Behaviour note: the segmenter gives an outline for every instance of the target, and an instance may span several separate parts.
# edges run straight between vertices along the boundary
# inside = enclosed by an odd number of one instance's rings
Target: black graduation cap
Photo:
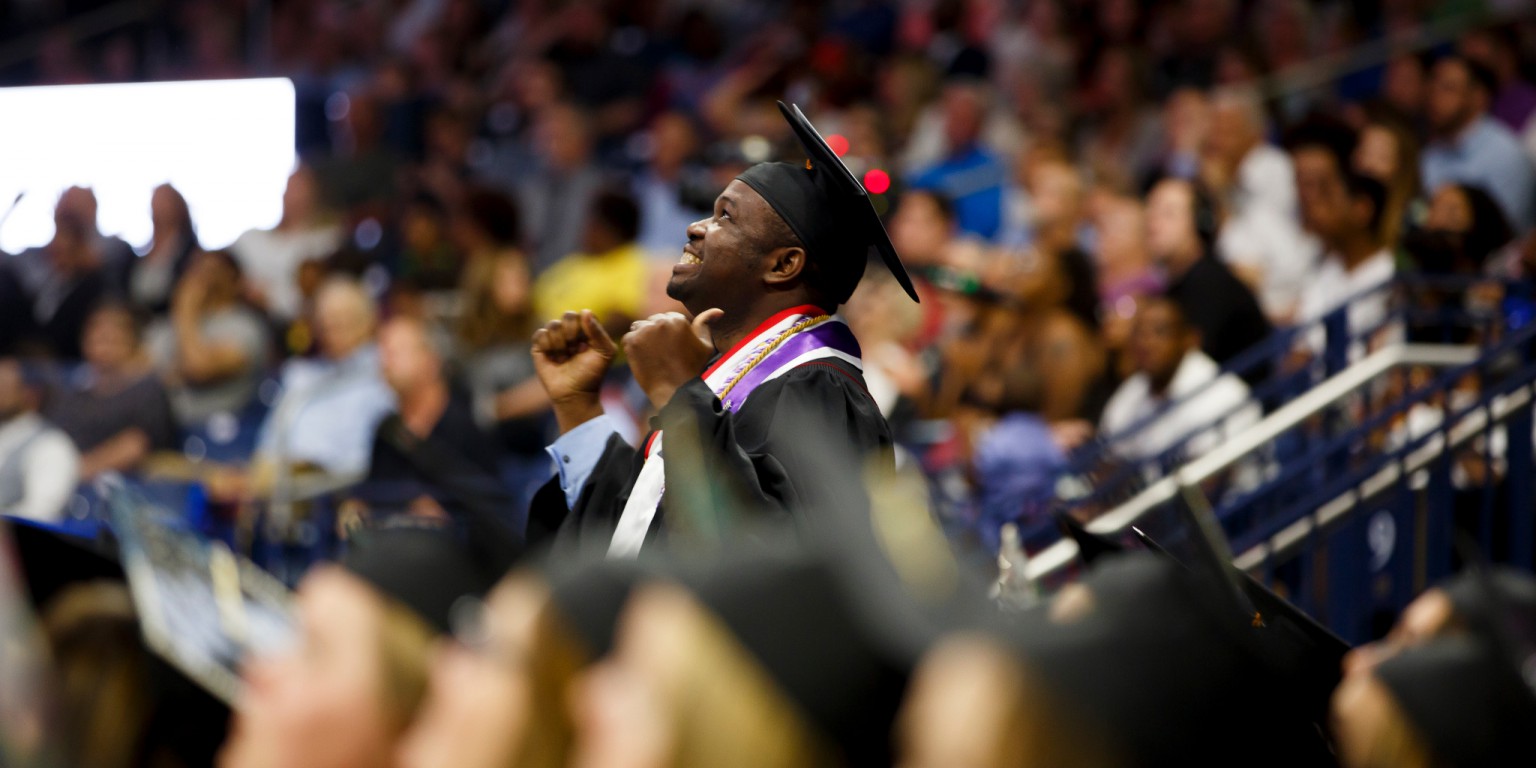
[[[123,582],[125,576],[115,548],[110,542],[81,537],[39,522],[8,518],[10,532],[22,570],[32,605],[38,609],[44,608],[59,591],[73,584],[101,579]]]
[[[342,566],[413,611],[437,631],[447,634],[451,627],[450,618],[454,604],[466,596],[483,597],[513,565],[521,551],[518,542],[496,536],[496,529],[472,525],[467,532],[454,527],[400,515],[379,527],[364,529],[354,534],[339,562]]]
[[[583,645],[588,659],[597,659],[607,655],[612,650],[617,622],[630,596],[638,585],[660,576],[660,568],[650,560],[616,559],[583,559],[574,564],[552,563],[545,574],[551,601],[565,625]]]
[[[1056,512],[1055,519],[1059,530],[1066,536],[1074,541],[1078,547],[1078,555],[1085,565],[1091,565],[1103,556],[1117,554],[1125,551],[1125,547],[1119,542],[1092,532],[1066,512]]]
[[[1536,741],[1530,730],[1536,722],[1536,695],[1512,664],[1498,652],[1496,646],[1476,637],[1453,637],[1406,650],[1380,663],[1371,671],[1385,685],[1440,764],[1460,766],[1528,766],[1536,764]]]
[[[863,187],[797,107],[778,102],[779,108],[809,157],[803,164],[777,162],[757,164],[736,177],[759,193],[793,230],[813,260],[819,260],[836,276],[838,290],[845,291],[838,302],[845,301],[861,278],[873,248],[913,301],[919,301],[916,291]]]
[[[1220,596],[1222,586],[1161,556],[1143,552],[1130,552],[1101,560],[1081,582],[1093,595],[1093,609],[1064,623],[1038,613],[1025,615],[1006,638],[1052,695],[1051,702],[1112,746],[1129,766],[1183,766],[1201,764],[1233,764],[1273,766],[1326,765],[1330,760],[1308,722],[1296,714],[1290,696],[1276,694],[1284,689],[1284,678],[1255,646],[1248,628],[1235,621]]]
[[[798,520],[793,531],[754,532],[752,540],[727,542],[712,562],[702,566],[676,563],[678,578],[743,646],[811,725],[840,750],[846,765],[889,766],[892,762],[890,734],[910,675],[924,653],[949,630],[988,627],[997,620],[980,574],[962,570],[922,503],[915,503],[906,481],[913,479],[872,460],[866,467],[875,502],[861,501],[863,483],[844,481],[837,490],[846,495],[845,503],[833,504],[812,519]],[[861,475],[851,457],[828,455],[823,463],[845,477]]]
[[[1231,608],[1229,615],[1234,624],[1247,620],[1253,630],[1251,639],[1273,667],[1281,671],[1295,704],[1306,711],[1315,723],[1326,723],[1330,695],[1340,680],[1342,659],[1350,649],[1350,645],[1310,616],[1234,565],[1216,560],[1214,545],[1206,544],[1196,551],[1209,553],[1188,565],[1195,574],[1203,574],[1222,587],[1215,595],[1220,603]],[[1080,555],[1089,566],[1128,550],[1117,542],[1090,532],[1073,521],[1058,521],[1079,544]],[[1131,531],[1147,550],[1176,563],[1185,564],[1142,530],[1133,526]],[[1229,580],[1235,580],[1245,600],[1242,604],[1233,603],[1228,590]],[[1208,536],[1205,528],[1195,528],[1191,532],[1203,540]]]

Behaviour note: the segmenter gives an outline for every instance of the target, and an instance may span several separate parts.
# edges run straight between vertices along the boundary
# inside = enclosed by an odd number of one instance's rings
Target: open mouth
[[[692,253],[685,250],[682,255],[678,263],[680,265],[699,265],[703,263],[700,258]]]

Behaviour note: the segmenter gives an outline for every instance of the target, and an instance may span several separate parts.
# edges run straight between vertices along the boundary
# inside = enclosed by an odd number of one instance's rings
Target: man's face
[[[1292,154],[1298,195],[1304,228],[1327,241],[1335,239],[1347,225],[1349,201],[1346,187],[1334,156],[1328,150],[1318,147],[1301,147]]]
[[[1426,115],[1430,127],[1435,133],[1444,135],[1458,131],[1474,116],[1476,107],[1476,93],[1471,74],[1462,62],[1454,60],[1446,60],[1436,64],[1432,72],[1426,102]]]
[[[1133,326],[1130,341],[1131,351],[1138,371],[1147,374],[1154,383],[1165,383],[1169,381],[1191,345],[1189,332],[1175,308],[1168,301],[1154,301],[1144,305]]]
[[[1146,245],[1150,254],[1160,261],[1173,254],[1183,253],[1195,245],[1198,238],[1193,219],[1193,194],[1187,183],[1178,181],[1165,181],[1156,185],[1148,196],[1145,215]]]
[[[745,305],[750,298],[762,292],[762,255],[775,244],[764,242],[770,226],[778,215],[756,191],[739,180],[733,180],[716,200],[712,217],[693,222],[687,229],[688,241],[667,285],[667,295],[683,304],[691,313],[696,314],[712,307],[718,307],[730,312]]]
[[[431,346],[420,323],[407,319],[396,319],[384,325],[379,334],[380,364],[384,378],[391,388],[402,395],[415,391],[440,375],[441,364]]]

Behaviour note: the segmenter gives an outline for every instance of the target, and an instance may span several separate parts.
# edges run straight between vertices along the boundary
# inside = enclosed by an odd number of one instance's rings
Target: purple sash
[[[789,337],[745,374],[722,401],[728,411],[735,413],[757,387],[786,371],[792,364],[829,357],[851,357],[853,364],[861,368],[861,352],[858,342],[846,324],[837,317]]]

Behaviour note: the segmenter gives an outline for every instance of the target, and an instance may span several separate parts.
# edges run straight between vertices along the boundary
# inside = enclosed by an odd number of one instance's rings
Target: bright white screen
[[[60,192],[72,185],[92,187],[98,200],[100,229],[139,248],[151,239],[150,196],[153,188],[168,181],[186,197],[202,244],[209,248],[225,247],[248,228],[274,226],[280,217],[282,191],[295,162],[295,94],[288,79],[237,80],[13,88],[0,89],[0,216],[20,191],[26,194],[0,227],[0,249],[13,253],[49,242],[54,231],[52,211]]]

